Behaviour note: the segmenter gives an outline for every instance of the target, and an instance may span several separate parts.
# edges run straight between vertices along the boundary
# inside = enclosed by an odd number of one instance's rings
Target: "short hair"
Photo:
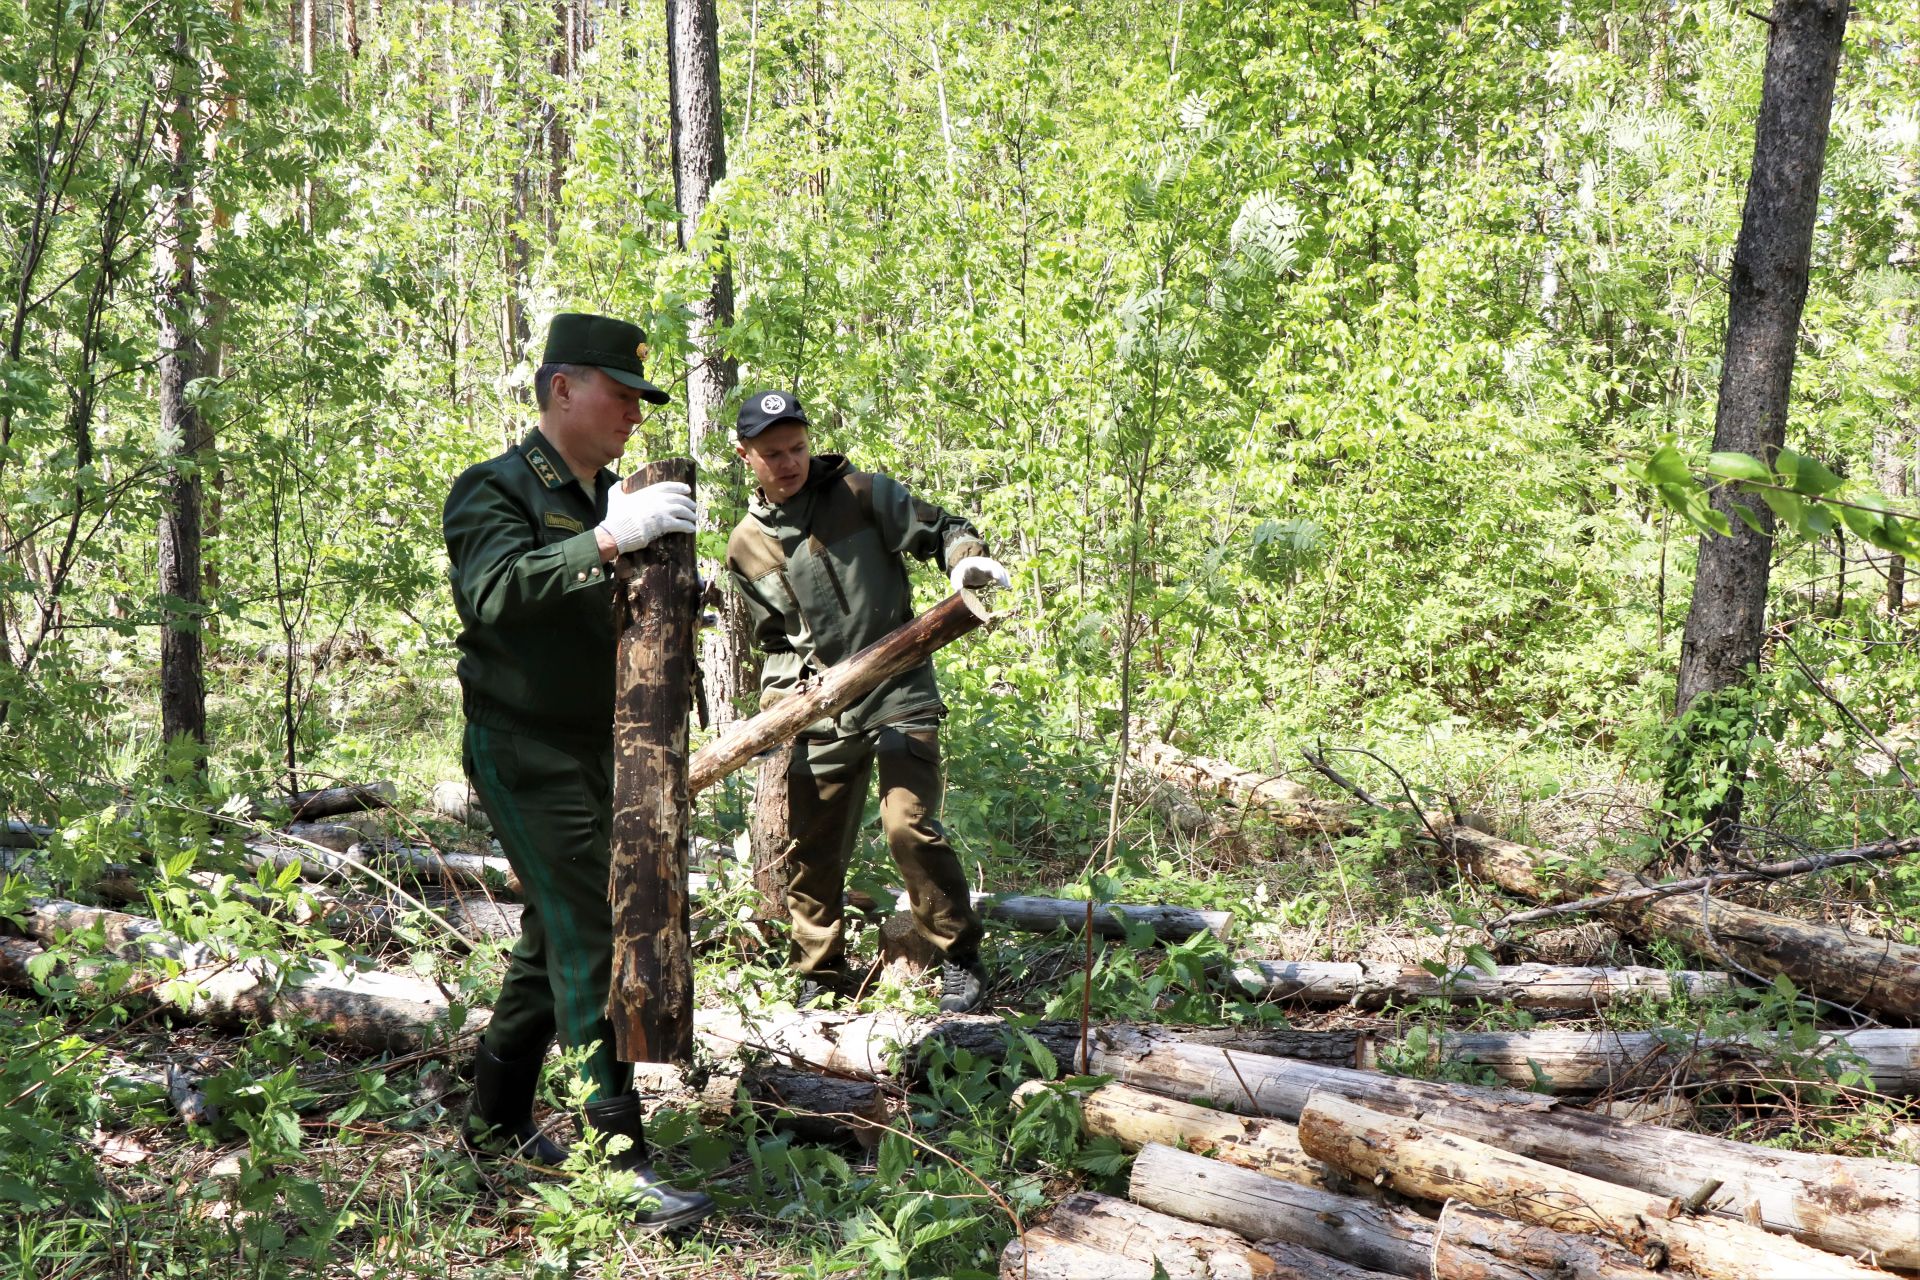
[[[578,380],[595,370],[590,366],[565,363],[545,363],[537,368],[534,375],[534,393],[537,409],[543,412],[548,408],[551,395],[551,385],[553,377],[563,374],[571,380]]]

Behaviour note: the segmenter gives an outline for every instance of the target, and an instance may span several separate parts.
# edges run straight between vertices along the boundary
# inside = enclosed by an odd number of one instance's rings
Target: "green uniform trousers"
[[[568,1047],[594,1046],[584,1072],[599,1098],[613,1097],[631,1088],[631,1068],[616,1059],[607,1008],[612,958],[612,923],[609,876],[613,764],[610,745],[565,748],[535,737],[467,722],[463,760],[469,778],[492,821],[504,853],[521,882],[524,903],[520,936],[514,944],[486,1038],[490,1051],[509,1060],[544,1051],[555,1034]]]
[[[969,961],[977,956],[983,930],[960,865],[938,817],[943,792],[937,727],[926,724],[886,725],[871,733],[840,738],[800,738],[789,771],[789,828],[794,868],[787,895],[794,968],[827,979],[846,973],[842,900],[845,879],[876,762],[880,781],[880,815],[889,850],[904,879],[916,925],[944,955]]]

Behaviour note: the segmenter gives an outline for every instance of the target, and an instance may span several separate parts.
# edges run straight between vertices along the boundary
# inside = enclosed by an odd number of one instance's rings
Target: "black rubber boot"
[[[635,1224],[661,1232],[687,1228],[707,1216],[714,1207],[710,1198],[702,1192],[677,1190],[649,1164],[639,1096],[630,1092],[586,1104],[585,1125],[606,1137],[624,1135],[631,1139],[631,1146],[610,1158],[611,1167],[635,1175],[641,1197]]]
[[[497,1158],[512,1158],[548,1167],[560,1165],[566,1158],[566,1149],[544,1135],[532,1120],[532,1107],[545,1055],[544,1045],[539,1051],[510,1061],[496,1056],[481,1039],[476,1050],[473,1087],[462,1135],[469,1148],[480,1155]]]
[[[942,987],[938,1007],[942,1013],[970,1013],[982,1004],[989,978],[979,958],[975,955],[970,957],[947,957],[942,960]]]

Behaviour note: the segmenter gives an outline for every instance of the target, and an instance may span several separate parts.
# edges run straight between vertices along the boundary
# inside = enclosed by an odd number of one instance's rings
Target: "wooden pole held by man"
[[[608,1008],[617,1055],[623,1062],[688,1062],[692,1056],[693,1002],[688,874],[691,794],[687,772],[699,584],[693,534],[670,534],[621,559],[614,603],[618,633],[614,721],[614,776],[609,894],[613,916],[612,972]],[[695,482],[695,465],[690,459],[668,459],[643,466],[623,482],[628,491],[665,481]]]

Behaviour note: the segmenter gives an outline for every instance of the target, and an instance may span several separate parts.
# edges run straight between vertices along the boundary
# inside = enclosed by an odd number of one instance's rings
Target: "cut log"
[[[1433,1040],[1432,1060],[1470,1062],[1489,1069],[1504,1083],[1556,1092],[1593,1092],[1645,1086],[1670,1077],[1684,1079],[1752,1075],[1757,1067],[1764,1074],[1771,1051],[1734,1042],[1693,1040],[1680,1032],[1550,1031],[1446,1034]],[[1878,1092],[1905,1098],[1920,1093],[1920,1032],[1895,1028],[1832,1033],[1813,1053],[1833,1059],[1837,1069],[1861,1071]]]
[[[1670,940],[1711,959],[1766,975],[1784,974],[1805,990],[1831,1002],[1868,1009],[1905,1023],[1920,1021],[1920,947],[1861,935],[1695,894],[1601,907],[1598,913],[1629,935]],[[1523,845],[1457,826],[1443,832],[1449,851],[1466,862],[1472,873],[1522,897],[1549,902],[1581,892],[1625,893],[1639,887],[1631,877],[1610,870],[1590,876],[1564,855]]]
[[[1577,1278],[1581,1280],[1648,1280],[1656,1274],[1648,1271],[1643,1257],[1599,1237],[1557,1231],[1477,1209],[1461,1201],[1452,1199],[1443,1208],[1435,1235],[1432,1274],[1435,1280],[1493,1280],[1485,1261],[1491,1256],[1532,1276]],[[1669,1266],[1657,1272],[1658,1280],[1698,1280],[1697,1272]]]
[[[331,966],[278,971],[257,960],[241,963],[217,962],[185,969],[174,977],[136,966],[135,976],[156,1000],[172,1004],[178,1014],[231,1027],[265,1021],[308,1020],[319,1035],[351,1048],[379,1052],[419,1049],[450,1037],[449,1003],[433,983],[415,976],[381,971],[346,971]],[[82,957],[57,965],[56,972],[80,994],[123,1001],[134,998],[122,985],[106,985],[108,961]],[[40,941],[0,937],[0,985],[36,991],[27,966],[43,950]],[[487,1009],[469,1009],[461,1031],[478,1032],[491,1019]],[[182,943],[178,953],[191,958],[193,950]],[[153,935],[145,934],[142,946],[152,945]]]
[[[1296,1125],[1275,1118],[1245,1116],[1201,1106],[1121,1084],[1111,1084],[1075,1095],[1088,1135],[1111,1138],[1131,1152],[1153,1143],[1190,1150],[1306,1186],[1350,1194],[1368,1194],[1345,1176],[1305,1153],[1299,1144]],[[1020,1108],[1058,1087],[1041,1081],[1027,1081],[1014,1090],[1013,1103]]]
[[[1296,1119],[1315,1089],[1488,1143],[1528,1157],[1664,1197],[1691,1195],[1707,1171],[1725,1184],[1712,1205],[1839,1254],[1877,1253],[1886,1264],[1920,1268],[1920,1184],[1912,1165],[1896,1161],[1781,1151],[1653,1126],[1627,1123],[1567,1107],[1537,1095],[1443,1085],[1142,1035],[1131,1027],[1105,1027],[1091,1033],[1092,1071],[1141,1088],[1242,1112]]]
[[[695,794],[719,781],[756,756],[794,738],[810,724],[837,714],[884,681],[926,663],[934,652],[992,620],[990,613],[971,591],[962,590],[928,612],[835,665],[770,708],[734,725],[695,754],[687,772],[690,791]]]
[[[337,823],[311,822],[293,822],[279,829],[279,834],[297,843],[302,842],[317,845],[334,852],[344,852],[356,844],[368,839],[367,834],[355,826]]]
[[[1095,936],[1124,939],[1128,924],[1150,927],[1156,940],[1180,942],[1206,932],[1225,941],[1231,931],[1232,913],[1166,905],[1097,903],[1093,913]],[[1087,918],[1086,901],[1021,895],[1008,897],[985,897],[980,904],[983,918],[1026,932],[1047,933],[1062,929],[1076,936],[1085,930]]]
[[[396,785],[388,780],[369,783],[298,792],[275,799],[275,804],[284,804],[295,821],[309,821],[346,813],[380,809],[392,806],[398,799]],[[256,807],[255,816],[261,816],[261,811]]]
[[[1042,1222],[1027,1229],[1025,1251],[1030,1276],[1070,1276],[1078,1280],[1153,1279],[1157,1265],[1168,1280],[1225,1280],[1230,1277],[1262,1277],[1268,1280],[1383,1280],[1383,1273],[1351,1266],[1316,1251],[1282,1241],[1252,1241],[1234,1232],[1191,1222],[1095,1192],[1072,1192],[1050,1210]],[[1104,1270],[1085,1270],[1087,1258],[1103,1259]]]
[[[1252,994],[1276,1001],[1375,1008],[1391,1003],[1434,998],[1466,1003],[1478,1000],[1540,1010],[1586,1010],[1604,1008],[1622,1000],[1706,995],[1730,990],[1735,984],[1729,974],[1719,972],[1671,971],[1647,967],[1573,967],[1531,963],[1497,967],[1492,974],[1469,967],[1439,978],[1423,968],[1366,962],[1252,961],[1235,967],[1233,979]]]
[[[491,823],[482,802],[469,781],[463,778],[443,780],[435,783],[429,792],[429,807],[435,814],[460,825],[484,831],[491,829]]]
[[[716,1124],[740,1112],[742,1092],[747,1105],[765,1116],[777,1132],[789,1133],[802,1141],[820,1143],[852,1142],[871,1150],[888,1131],[893,1109],[882,1086],[870,1080],[850,1080],[764,1063],[739,1074],[714,1074],[701,1094],[702,1116],[709,1124]]]
[[[687,882],[691,812],[687,770],[699,585],[692,533],[666,535],[623,558],[615,611],[617,633],[610,894],[613,921],[611,990],[607,1010],[617,1055],[623,1062],[690,1062],[694,1037],[691,914]],[[642,465],[623,482],[627,492],[661,482],[695,483],[695,466],[690,459],[670,459]]]
[[[1606,1236],[1660,1267],[1672,1264],[1718,1280],[1867,1280],[1886,1272],[1719,1215],[1690,1216],[1680,1198],[1652,1195],[1509,1153],[1497,1147],[1374,1110],[1326,1093],[1311,1097],[1300,1118],[1300,1143],[1309,1154],[1410,1196],[1441,1202],[1452,1198],[1556,1230]],[[1711,1176],[1718,1171],[1702,1170],[1696,1176]]]
[[[1305,1246],[1343,1262],[1396,1276],[1427,1277],[1433,1242],[1432,1224],[1415,1214],[1351,1196],[1343,1196],[1157,1144],[1147,1144],[1135,1158],[1129,1185],[1129,1199],[1172,1216],[1219,1227],[1250,1237],[1274,1238]]]

